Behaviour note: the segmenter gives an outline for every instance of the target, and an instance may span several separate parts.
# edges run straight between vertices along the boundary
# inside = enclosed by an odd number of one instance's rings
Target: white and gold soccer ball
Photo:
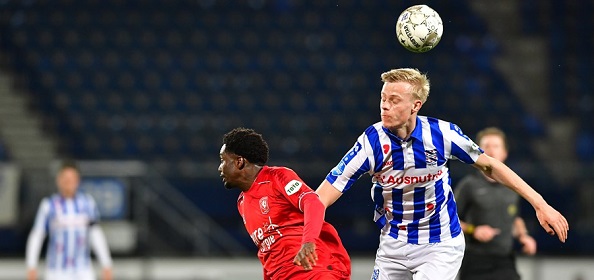
[[[396,24],[396,32],[397,38],[401,45],[410,51],[418,53],[426,52],[434,48],[439,42],[443,33],[443,23],[438,13],[427,5],[416,5],[408,8],[401,13]]]

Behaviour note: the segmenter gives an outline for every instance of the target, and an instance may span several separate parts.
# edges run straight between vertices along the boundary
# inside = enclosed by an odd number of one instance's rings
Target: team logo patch
[[[483,152],[483,151],[476,143],[472,142],[471,148],[476,151],[480,151]]]
[[[376,208],[376,212],[380,215],[382,216],[386,214],[386,212],[390,209],[386,208],[381,207],[383,206],[379,206]]]
[[[341,176],[344,171],[344,169],[349,162],[355,157],[362,148],[362,144],[358,142],[357,142],[351,150],[342,158],[340,163],[330,172],[334,176]]]
[[[303,183],[297,180],[292,180],[285,186],[285,190],[287,194],[287,195],[291,195],[297,193],[303,184]]]
[[[390,145],[386,144],[384,145],[383,146],[383,153],[386,154],[390,151],[391,148]]]
[[[260,208],[262,214],[268,214],[270,210],[268,202],[268,198],[266,195],[259,200],[259,204]]]
[[[344,162],[342,160],[336,167],[332,169],[331,174],[334,176],[339,176],[343,174],[345,166],[346,166]]]
[[[431,149],[433,150],[425,150],[426,162],[428,166],[437,166],[437,160],[438,158],[436,149]]]

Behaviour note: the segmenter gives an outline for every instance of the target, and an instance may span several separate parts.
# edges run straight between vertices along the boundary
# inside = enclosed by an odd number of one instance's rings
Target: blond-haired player
[[[371,195],[375,205],[374,220],[381,230],[372,279],[454,279],[460,267],[464,252],[465,245],[452,191],[447,161],[451,159],[456,159],[476,167],[486,176],[508,187],[522,196],[534,207],[538,219],[544,229],[551,234],[557,234],[560,241],[566,241],[569,226],[565,218],[553,208],[532,188],[505,164],[487,155],[453,123],[425,116],[418,116],[419,111],[429,95],[430,85],[427,77],[416,69],[402,68],[388,71],[381,75],[383,86],[381,91],[380,112],[381,121],[368,127],[357,140],[354,146],[330,172],[316,191],[326,207],[331,206],[363,173],[368,173],[372,179]]]

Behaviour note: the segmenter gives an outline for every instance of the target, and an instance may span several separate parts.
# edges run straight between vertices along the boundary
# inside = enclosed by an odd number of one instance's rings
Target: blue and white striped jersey
[[[65,198],[57,194],[51,196],[43,199],[39,208],[35,221],[33,230],[40,230],[44,233],[49,234],[46,258],[47,270],[55,272],[73,273],[87,270],[92,271],[90,254],[89,230],[91,225],[98,222],[99,218],[99,212],[94,200],[90,195],[79,192],[72,198]]]
[[[371,195],[375,205],[374,221],[382,229],[382,233],[402,241],[415,244],[424,244],[444,241],[459,236],[461,229],[453,195],[447,162],[450,159],[457,159],[468,164],[474,163],[483,152],[476,144],[465,135],[457,125],[430,117],[418,116],[415,127],[409,139],[403,140],[382,126],[381,122],[371,125],[358,139],[354,146],[325,178],[336,188],[343,193],[363,174],[368,172],[372,177]]]

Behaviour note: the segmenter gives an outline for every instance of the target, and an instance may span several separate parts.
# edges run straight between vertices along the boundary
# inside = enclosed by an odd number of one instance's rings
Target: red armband
[[[319,237],[324,221],[325,208],[319,198],[316,194],[312,192],[307,194],[302,197],[301,201],[301,205],[303,210],[304,216],[304,227],[303,231],[302,244],[310,242],[315,242],[315,239]]]

